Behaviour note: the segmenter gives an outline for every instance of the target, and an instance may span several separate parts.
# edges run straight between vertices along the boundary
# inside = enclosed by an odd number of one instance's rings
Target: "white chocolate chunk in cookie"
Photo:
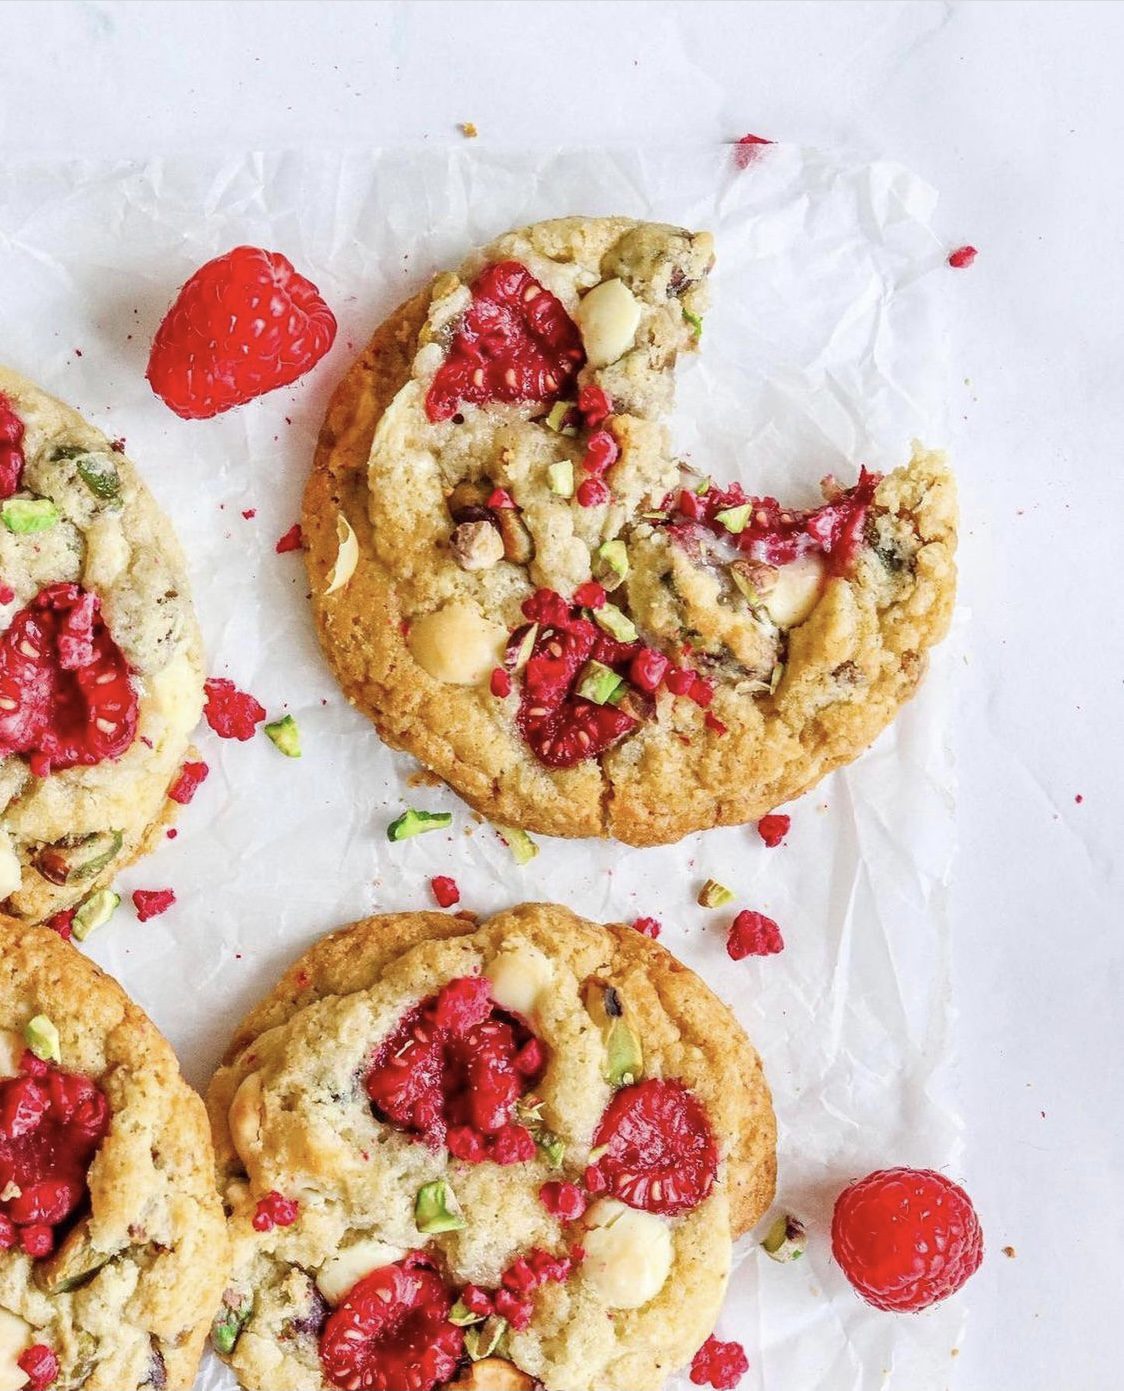
[[[232,1142],[243,1163],[248,1166],[259,1145],[263,1118],[262,1082],[260,1072],[250,1072],[238,1087],[230,1107],[228,1118]]]
[[[20,1075],[20,1062],[27,1045],[21,1033],[3,1028],[0,1032],[0,1078],[11,1078]]]
[[[552,984],[554,971],[550,960],[537,948],[528,943],[518,943],[498,953],[484,970],[492,984],[492,998],[503,1008],[525,1016],[533,1015],[537,1000]]]
[[[641,317],[641,306],[631,291],[618,277],[598,284],[582,298],[576,313],[589,365],[594,368],[604,367],[616,361],[633,346]]]
[[[808,617],[820,597],[825,579],[825,564],[822,555],[812,551],[779,569],[774,586],[763,600],[764,606],[773,622],[782,629],[798,625]]]
[[[326,595],[334,593],[345,586],[351,578],[357,566],[359,554],[358,541],[348,520],[340,513],[336,522],[338,548],[335,562],[327,577]]]
[[[672,1261],[672,1233],[665,1219],[627,1206],[614,1199],[601,1198],[591,1206],[583,1219],[588,1229],[582,1241],[586,1254],[582,1269],[585,1278],[609,1307],[620,1309],[640,1308],[656,1296],[667,1280]]]
[[[31,1328],[25,1321],[6,1309],[0,1308],[0,1391],[19,1391],[28,1384],[29,1377],[18,1367],[18,1359],[31,1344]]]
[[[340,1303],[358,1282],[374,1271],[402,1260],[406,1254],[404,1250],[387,1244],[376,1238],[364,1238],[344,1248],[324,1262],[316,1276],[316,1283],[324,1297],[333,1307]]]
[[[94,518],[86,533],[86,551],[83,566],[82,581],[85,586],[100,589],[109,589],[127,569],[131,554],[130,546],[120,519],[112,514]]]
[[[414,621],[409,632],[409,646],[416,661],[433,678],[448,684],[461,685],[480,685],[501,661],[508,634],[506,628],[487,619],[474,604],[455,599],[443,607]]]
[[[0,827],[0,901],[19,890],[22,879],[22,869],[20,861],[12,845],[10,835],[6,829]]]

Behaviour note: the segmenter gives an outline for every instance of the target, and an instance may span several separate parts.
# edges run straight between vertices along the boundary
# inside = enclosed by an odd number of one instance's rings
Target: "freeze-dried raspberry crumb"
[[[729,1391],[738,1384],[748,1369],[749,1363],[743,1348],[738,1342],[723,1342],[711,1335],[695,1355],[690,1370],[690,1381],[697,1386],[710,1385],[718,1391]]]
[[[301,526],[298,522],[292,526],[277,542],[275,548],[276,553],[281,554],[298,550],[303,546],[303,534]]]
[[[765,816],[758,822],[757,829],[762,840],[767,847],[774,848],[780,844],[789,831],[791,820],[790,815],[773,813]]]
[[[636,919],[632,925],[640,934],[653,939],[658,938],[662,930],[661,922],[653,917],[643,916]]]
[[[497,667],[492,672],[490,680],[490,690],[492,695],[501,699],[506,697],[510,694],[512,687],[511,675],[501,667]]]
[[[540,1200],[548,1212],[566,1222],[576,1221],[585,1211],[588,1200],[586,1196],[576,1184],[566,1181],[549,1181],[541,1186],[539,1190]]]
[[[718,735],[723,737],[728,731],[728,727],[708,710],[704,716],[704,725]]]
[[[600,609],[605,605],[607,596],[604,587],[595,581],[590,580],[580,585],[574,590],[573,603],[591,609]]]
[[[183,765],[177,778],[169,790],[168,797],[181,805],[187,805],[192,801],[199,787],[209,774],[209,766],[204,762],[188,762]]]
[[[6,584],[0,584],[0,604],[8,605],[15,600],[15,590],[10,586]]]
[[[253,519],[256,515],[256,508],[250,508],[248,509],[244,509],[241,514],[244,519]]]
[[[25,1391],[45,1391],[57,1381],[60,1369],[57,1357],[51,1348],[43,1344],[34,1344],[23,1352],[17,1360],[17,1366],[26,1375]]]
[[[71,940],[73,929],[73,920],[77,910],[75,906],[56,913],[46,920],[45,926],[55,932],[65,941]]]
[[[203,711],[208,724],[221,737],[246,741],[253,737],[256,726],[265,719],[267,711],[252,695],[238,690],[232,681],[225,678],[210,678],[205,683],[206,703]]]
[[[275,1226],[286,1227],[293,1225],[299,1216],[299,1203],[295,1200],[287,1199],[274,1189],[258,1201],[252,1223],[255,1230],[262,1232],[270,1230]]]
[[[434,898],[440,907],[447,908],[452,906],[460,901],[460,892],[455,880],[447,876],[434,876],[430,882]]]
[[[948,265],[955,269],[967,268],[972,265],[978,254],[977,249],[969,244],[955,249],[948,257]]]
[[[751,955],[759,956],[779,953],[784,947],[783,937],[776,922],[756,911],[744,910],[736,915],[727,938],[727,952],[733,960],[740,960]]]
[[[760,147],[771,145],[772,141],[754,134],[746,134],[739,138],[734,149],[734,158],[735,166],[740,170],[746,170],[762,152]]]
[[[172,889],[150,890],[137,890],[133,892],[132,897],[138,919],[144,922],[167,911],[176,901],[176,895]]]

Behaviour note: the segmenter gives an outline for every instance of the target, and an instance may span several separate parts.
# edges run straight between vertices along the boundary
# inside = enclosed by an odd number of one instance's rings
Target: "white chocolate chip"
[[[632,347],[641,317],[641,307],[631,290],[618,278],[601,282],[581,299],[576,314],[589,364],[593,368],[604,367],[616,361]]]
[[[255,1071],[249,1074],[238,1087],[228,1112],[228,1121],[232,1142],[239,1156],[247,1167],[260,1142],[263,1115],[262,1082],[260,1073]]]
[[[550,987],[553,979],[553,966],[548,957],[537,948],[527,943],[520,943],[503,950],[487,965],[484,972],[491,982],[493,999],[503,1008],[528,1017],[533,1015],[538,998]]]
[[[670,1228],[666,1220],[656,1215],[631,1208],[613,1199],[601,1198],[589,1208],[583,1221],[587,1229],[582,1241],[586,1254],[581,1268],[584,1276],[609,1308],[624,1309],[640,1308],[655,1297],[666,1282],[672,1264],[672,1240]]]
[[[11,1030],[0,1030],[0,1078],[11,1078],[20,1075],[20,1061],[27,1046],[21,1033]]]
[[[339,514],[336,523],[338,547],[336,560],[327,577],[327,586],[324,591],[325,595],[332,594],[345,586],[353,575],[357,565],[359,553],[357,538],[350,524],[344,516]]]
[[[18,1359],[27,1348],[32,1345],[31,1328],[25,1321],[6,1309],[0,1308],[0,1391],[21,1391],[28,1383],[29,1377],[18,1367]]]
[[[815,607],[823,588],[826,567],[823,557],[815,552],[811,552],[778,569],[774,586],[763,599],[763,604],[773,622],[784,630],[802,623]]]
[[[96,517],[85,533],[86,549],[82,575],[83,584],[88,588],[109,589],[127,568],[132,553],[119,517],[111,515]]]
[[[364,1238],[346,1247],[324,1261],[316,1277],[316,1283],[324,1297],[333,1307],[342,1301],[358,1282],[373,1271],[402,1260],[406,1253],[375,1238]]]
[[[507,630],[485,618],[476,606],[466,601],[454,600],[445,606],[414,621],[410,627],[408,643],[415,660],[433,679],[453,685],[477,685],[487,680],[492,670],[500,664],[508,636]]]
[[[10,895],[16,893],[20,889],[22,877],[22,865],[12,845],[10,836],[6,829],[0,828],[0,900],[6,899]]]

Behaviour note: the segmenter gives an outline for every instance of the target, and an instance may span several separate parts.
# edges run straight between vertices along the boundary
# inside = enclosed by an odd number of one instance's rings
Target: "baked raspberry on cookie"
[[[209,1323],[228,1275],[229,1242],[213,1180],[211,1143],[203,1104],[182,1079],[172,1049],[114,981],[48,929],[0,917],[0,1388],[124,1391],[144,1387],[184,1391],[192,1384]]]
[[[214,1343],[247,1388],[505,1388],[556,1391],[652,1391],[696,1352],[713,1329],[727,1284],[733,1238],[753,1226],[772,1200],[776,1125],[758,1058],[727,1008],[668,952],[627,925],[598,926],[550,905],[524,905],[477,925],[439,913],[370,918],[327,937],[302,957],[239,1029],[207,1096],[235,1251],[233,1276],[214,1326]]]
[[[849,486],[826,479],[822,504],[798,509],[683,467],[670,448],[666,424],[677,356],[697,349],[714,249],[710,235],[616,218],[567,218],[509,233],[394,311],[336,391],[323,426],[301,522],[321,643],[348,696],[371,717],[385,741],[414,754],[489,818],[528,830],[567,835],[609,835],[633,844],[667,843],[699,828],[756,820],[864,750],[918,685],[927,651],[947,629],[954,597],[955,497],[941,456],[916,449],[911,463],[882,478],[863,469]]]
[[[38,922],[89,897],[139,854],[176,808],[170,798],[202,708],[203,658],[182,555],[169,524],[124,453],[69,408],[10,371],[0,368],[0,903],[16,918]]]

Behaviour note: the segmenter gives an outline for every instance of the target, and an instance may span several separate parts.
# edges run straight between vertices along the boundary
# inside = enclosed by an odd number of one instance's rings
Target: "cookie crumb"
[[[1008,1259],[1014,1259],[1017,1254],[1016,1249],[1010,1245],[1002,1247],[1002,1252]]]
[[[478,130],[474,122],[461,122],[458,127],[466,139],[473,139],[478,137]]]

